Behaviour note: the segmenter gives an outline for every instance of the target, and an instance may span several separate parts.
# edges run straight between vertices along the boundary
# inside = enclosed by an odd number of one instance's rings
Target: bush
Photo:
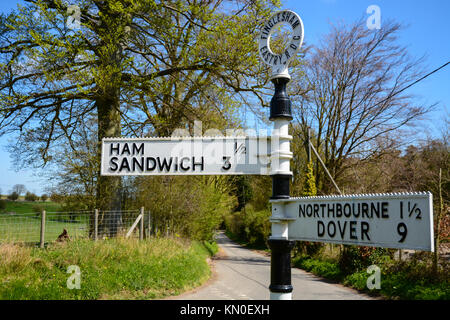
[[[35,204],[37,205],[33,205],[32,208],[33,212],[37,214],[40,214],[44,209],[45,208],[41,205]]]
[[[33,202],[37,200],[38,198],[36,194],[29,192],[28,191],[25,195],[25,200],[27,201],[31,201]]]
[[[338,281],[342,279],[343,275],[337,263],[327,261],[323,261],[311,258],[305,255],[301,255],[293,259],[293,264],[294,266],[305,270],[319,276],[329,279]]]
[[[5,210],[7,205],[7,204],[6,200],[0,200],[0,210]]]
[[[219,250],[218,244],[214,241],[206,241],[207,240],[203,241],[203,243],[206,248],[209,252],[211,256],[212,256],[216,255]]]
[[[344,245],[344,249],[343,249],[339,258],[339,266],[344,274],[349,274],[363,270],[365,270],[369,266],[376,263],[382,257],[386,255],[387,251],[386,249],[361,246],[353,246]]]
[[[251,246],[260,247],[267,247],[267,243],[266,243],[271,231],[271,227],[269,219],[271,212],[268,210],[264,210],[258,211],[254,210],[252,205],[248,204],[243,211],[228,214],[225,218],[225,224],[227,229],[236,237],[240,240],[246,242]]]
[[[294,255],[305,255],[309,257],[314,257],[319,254],[324,246],[324,243],[316,242],[300,241],[296,241],[296,242],[293,249]]]
[[[16,192],[12,192],[9,196],[8,194],[8,199],[12,201],[16,201],[19,197],[19,194]]]

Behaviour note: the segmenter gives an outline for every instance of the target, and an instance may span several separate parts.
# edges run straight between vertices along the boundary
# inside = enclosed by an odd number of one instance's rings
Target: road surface
[[[216,239],[221,249],[213,264],[214,273],[212,277],[206,284],[201,287],[173,298],[183,300],[269,300],[269,292],[268,287],[270,283],[270,257],[264,255],[244,248],[230,240],[222,232],[217,235]],[[322,279],[302,270],[296,268],[292,268],[293,300],[320,300],[324,299],[341,300],[364,300],[371,299],[368,295],[361,294],[356,291],[338,284],[328,283]]]

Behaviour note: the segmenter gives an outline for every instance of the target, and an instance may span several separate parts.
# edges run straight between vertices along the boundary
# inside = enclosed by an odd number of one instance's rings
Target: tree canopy
[[[96,116],[97,142],[99,147],[102,138],[115,136],[168,135],[177,127],[186,126],[194,119],[206,119],[223,128],[233,119],[233,111],[246,101],[247,92],[260,99],[267,79],[264,68],[257,61],[256,38],[259,26],[267,17],[276,3],[261,1],[239,1],[231,3],[218,0],[188,1],[78,0],[70,6],[63,0],[27,0],[27,4],[16,11],[0,17],[0,134],[8,132],[21,132],[14,153],[22,164],[48,163],[60,150],[51,146],[65,143],[73,150],[77,150],[78,127],[92,116]],[[120,177],[98,177],[97,199],[104,199],[100,206],[111,206],[111,196],[120,186]],[[97,159],[101,150],[97,147]]]

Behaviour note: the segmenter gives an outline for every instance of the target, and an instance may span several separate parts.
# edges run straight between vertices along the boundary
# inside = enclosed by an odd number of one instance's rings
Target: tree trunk
[[[121,209],[121,176],[100,176],[100,167],[99,166],[97,188],[96,207],[102,211],[111,211],[106,216],[106,226],[109,230],[110,236],[112,237],[116,236],[122,220],[120,211]],[[100,163],[101,153],[102,139],[106,137],[121,137],[121,127],[118,94],[107,96],[103,99],[101,98],[96,101],[98,116],[98,163]]]

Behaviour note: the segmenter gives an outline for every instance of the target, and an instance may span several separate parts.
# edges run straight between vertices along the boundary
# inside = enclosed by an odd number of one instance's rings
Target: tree
[[[40,198],[41,198],[41,201],[46,202],[47,199],[49,198],[47,194],[43,193],[45,194],[42,194]]]
[[[28,164],[47,164],[54,157],[53,143],[63,141],[72,148],[78,148],[71,138],[76,127],[94,114],[97,119],[97,161],[100,157],[101,138],[123,135],[167,135],[177,126],[209,113],[212,107],[218,115],[226,116],[228,107],[236,107],[239,94],[250,92],[260,95],[267,78],[255,81],[253,76],[264,69],[258,65],[255,37],[260,21],[269,15],[272,5],[262,1],[238,2],[234,8],[220,1],[142,1],[120,0],[101,1],[95,0],[75,1],[80,15],[80,29],[70,28],[66,23],[71,11],[62,0],[27,0],[27,5],[0,19],[0,102],[1,108],[0,133],[20,131],[21,135],[14,149],[17,158]],[[97,176],[96,206],[103,210],[117,207],[116,196],[121,184],[121,178]]]
[[[315,179],[313,169],[313,164],[310,160],[307,164],[307,170],[305,175],[305,179],[303,189],[303,195],[306,196],[315,196],[317,195],[317,191],[315,183]]]
[[[12,201],[16,201],[19,197],[19,194],[16,192],[12,192],[8,197],[8,199]]]
[[[389,139],[389,145],[376,143],[378,139],[384,138],[388,141],[389,136],[394,136],[412,124],[432,107],[414,105],[410,95],[399,91],[422,75],[420,68],[422,59],[412,59],[405,48],[397,44],[397,35],[402,26],[386,20],[380,30],[368,30],[364,20],[350,25],[341,24],[334,27],[321,44],[308,52],[304,69],[305,76],[298,86],[293,85],[291,94],[299,106],[295,115],[306,137],[306,130],[309,126],[314,133],[314,144],[335,180],[341,179],[352,164],[347,160],[351,158],[363,160],[381,152],[380,147],[386,147],[385,151],[399,145],[404,139]],[[315,164],[316,185],[323,194],[333,191],[317,160]]]
[[[31,201],[33,202],[37,200],[38,199],[37,195],[28,191],[29,192],[26,192],[25,196],[25,200],[27,201]]]
[[[12,190],[13,194],[14,192],[18,194],[19,197],[20,195],[25,193],[26,192],[26,188],[25,185],[21,184],[17,184],[13,186]]]

